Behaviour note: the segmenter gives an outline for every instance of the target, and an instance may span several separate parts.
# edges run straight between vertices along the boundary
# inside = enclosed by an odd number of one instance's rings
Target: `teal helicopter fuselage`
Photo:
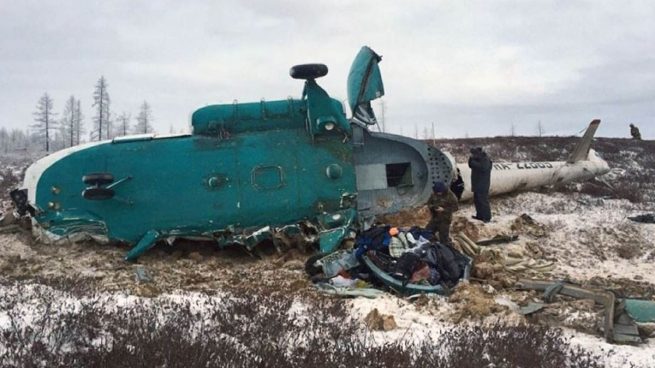
[[[225,244],[249,237],[256,241],[259,229],[269,226],[278,228],[305,221],[315,225],[318,240],[323,251],[333,251],[359,220],[424,203],[430,195],[432,182],[439,180],[450,182],[453,166],[444,154],[420,141],[388,134],[370,132],[365,126],[374,120],[369,101],[384,94],[377,64],[381,58],[365,46],[355,60],[349,78],[349,98],[354,118],[347,120],[341,102],[331,98],[315,81],[315,64],[303,65],[295,77],[306,80],[302,98],[277,101],[206,106],[195,111],[192,117],[193,134],[173,136],[144,135],[121,137],[107,141],[90,143],[56,152],[38,161],[27,169],[23,187],[11,194],[19,209],[30,213],[35,227],[50,240],[69,239],[81,234],[135,245],[126,258],[133,260],[159,240],[172,237],[204,237]]]

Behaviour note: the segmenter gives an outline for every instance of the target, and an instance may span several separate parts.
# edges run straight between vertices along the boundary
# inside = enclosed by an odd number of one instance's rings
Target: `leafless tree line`
[[[6,151],[21,149],[31,149],[35,144],[40,146],[47,152],[77,145],[85,141],[86,128],[81,100],[72,95],[68,99],[60,116],[54,110],[54,101],[46,91],[38,100],[34,114],[34,123],[30,126],[31,131],[27,133],[18,130],[10,132],[4,128],[0,129],[0,150]],[[101,76],[94,87],[92,108],[93,112],[88,138],[89,141],[99,141],[132,134],[154,133],[152,108],[148,102],[144,101],[141,105],[133,126],[132,123],[132,114],[125,111],[117,115],[111,111],[111,100],[108,90],[109,86],[105,77]],[[22,137],[21,134],[27,134],[29,138]]]

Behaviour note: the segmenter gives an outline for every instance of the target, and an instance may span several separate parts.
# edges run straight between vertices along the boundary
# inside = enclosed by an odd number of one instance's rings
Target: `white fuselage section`
[[[490,188],[490,195],[497,195],[516,191],[533,189],[548,185],[562,184],[574,181],[584,181],[609,172],[609,166],[595,151],[590,150],[587,159],[571,163],[563,161],[547,162],[502,162],[494,163],[491,173]],[[459,169],[465,185],[465,190],[462,196],[462,200],[470,199],[474,195],[471,191],[471,170],[466,162],[455,164]]]

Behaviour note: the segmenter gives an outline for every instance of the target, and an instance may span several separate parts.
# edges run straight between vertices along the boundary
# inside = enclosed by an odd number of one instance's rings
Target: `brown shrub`
[[[616,251],[618,255],[618,256],[624,259],[632,259],[637,257],[641,255],[641,249],[636,245],[632,243],[625,243],[620,245],[616,248]]]
[[[10,326],[0,333],[0,366],[15,367],[55,366],[60,367],[125,367],[148,366],[185,367],[388,367],[410,366],[415,367],[537,367],[603,366],[598,356],[571,346],[561,330],[532,325],[453,328],[436,338],[407,339],[380,344],[364,331],[358,321],[351,319],[344,304],[337,300],[303,301],[309,304],[308,312],[300,319],[291,319],[288,312],[295,300],[282,294],[251,295],[233,295],[221,300],[211,299],[200,314],[191,302],[177,303],[162,298],[155,306],[140,302],[133,306],[108,305],[105,298],[88,299],[80,310],[55,310],[52,288],[18,285],[17,302],[33,301],[41,307],[35,309],[29,326],[21,325],[21,312],[11,307],[17,300],[1,299],[0,307],[7,312]]]

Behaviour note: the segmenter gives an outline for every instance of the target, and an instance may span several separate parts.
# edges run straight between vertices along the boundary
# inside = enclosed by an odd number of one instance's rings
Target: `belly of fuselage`
[[[31,193],[31,203],[39,210],[35,218],[44,228],[61,235],[77,231],[105,232],[109,238],[134,243],[149,230],[171,235],[208,235],[225,230],[236,231],[270,225],[283,225],[314,219],[318,215],[343,209],[344,197],[357,193],[357,199],[353,204],[364,217],[389,213],[424,204],[431,192],[432,183],[438,181],[451,182],[452,164],[444,154],[423,142],[400,136],[364,132],[361,141],[346,142],[340,137],[326,137],[312,140],[305,131],[288,129],[247,133],[224,139],[201,136],[129,139],[94,144],[88,147],[55,154],[44,163],[34,164],[43,168],[31,171],[36,191]],[[82,177],[94,173],[109,173],[114,183],[106,185],[114,191],[113,198],[101,200],[84,199],[81,194],[89,186],[82,181]]]
[[[45,228],[57,228],[59,232],[67,232],[66,224],[73,224],[71,231],[85,218],[94,223],[103,222],[106,226],[109,238],[135,242],[147,231],[153,229],[165,234],[200,235],[226,229],[241,229],[267,225],[285,224],[338,208],[343,194],[355,192],[355,181],[351,152],[340,140],[332,139],[312,142],[303,131],[286,130],[250,133],[228,139],[192,136],[103,143],[66,155],[50,165],[40,174],[33,205],[40,210],[36,218]],[[102,200],[84,199],[81,194],[89,185],[82,183],[82,177],[92,173],[109,173],[114,177],[113,198]]]

